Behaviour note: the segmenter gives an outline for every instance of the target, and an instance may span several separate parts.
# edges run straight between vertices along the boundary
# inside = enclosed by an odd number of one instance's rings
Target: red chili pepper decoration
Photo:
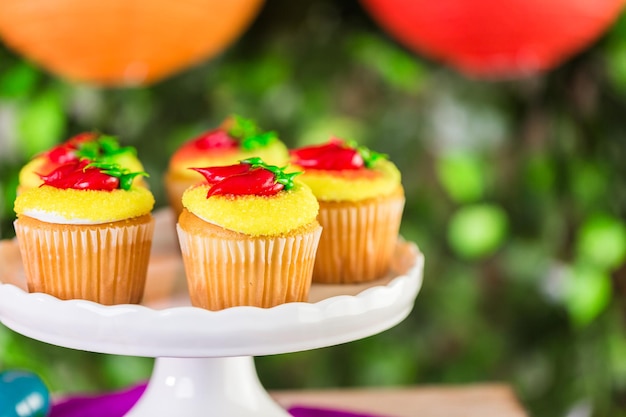
[[[61,189],[79,189],[102,190],[110,191],[119,188],[119,178],[105,174],[99,168],[89,167],[89,161],[84,160],[82,161],[75,161],[62,165],[47,175],[42,175],[41,177],[45,185],[49,185]]]
[[[216,129],[204,133],[192,141],[194,147],[200,150],[217,149],[224,149],[235,148],[238,146],[238,142],[225,131],[220,129]]]
[[[244,173],[225,178],[211,187],[207,194],[207,198],[213,195],[254,195],[263,196],[274,195],[284,188],[284,185],[276,182],[275,174],[263,168],[254,168]]]
[[[208,183],[213,184],[223,180],[228,177],[235,175],[242,174],[247,172],[251,170],[251,165],[249,164],[238,163],[233,165],[224,166],[220,166],[201,168],[189,168],[198,172],[203,175],[206,179]]]
[[[86,160],[73,161],[58,167],[48,174],[40,176],[43,181],[43,185],[49,185],[61,189],[93,190],[110,191],[121,188],[126,190],[130,189],[134,177],[141,175],[147,176],[146,172],[134,172],[132,173],[116,164],[110,164],[93,162]]]
[[[66,178],[78,169],[81,169],[89,163],[86,161],[82,162],[78,161],[71,161],[60,166],[55,169],[46,175],[39,175],[43,182],[48,185],[55,185],[61,183]]]
[[[216,195],[250,195],[267,196],[274,195],[283,190],[289,190],[294,186],[293,178],[301,172],[285,173],[283,168],[266,164],[258,157],[241,160],[239,164],[218,167],[196,168],[190,168],[204,175],[211,186],[207,194],[207,198]]]
[[[88,132],[83,132],[72,137],[62,144],[45,153],[51,162],[58,164],[64,164],[79,159],[76,153],[82,143],[94,140],[98,136],[96,133]]]
[[[254,121],[235,115],[231,115],[222,124],[219,128],[212,130],[206,132],[190,142],[193,147],[199,150],[207,150],[228,149],[240,147],[245,150],[251,150],[266,146],[277,137],[274,132],[264,132],[258,127]]]
[[[98,168],[90,167],[92,168],[87,168],[81,173],[75,173],[71,176],[74,180],[73,185],[66,187],[69,188],[91,190],[96,190],[111,191],[120,188],[120,179],[116,177],[106,174]]]
[[[386,157],[383,155],[372,151],[364,147],[350,143],[348,144],[337,138],[331,138],[328,143],[321,145],[308,146],[290,151],[292,162],[304,168],[313,169],[337,171],[342,170],[356,170],[364,168],[371,168],[378,159]]]
[[[237,115],[230,115],[221,124],[218,128],[204,132],[199,136],[184,143],[173,156],[172,160],[185,165],[187,160],[192,160],[202,154],[225,153],[241,150],[246,151],[252,151],[269,146],[273,141],[277,140],[277,134],[272,131],[262,131],[253,120],[244,118]]]
[[[120,154],[130,152],[134,153],[134,148],[130,147],[121,147],[116,137],[92,132],[84,132],[74,136],[58,146],[43,154],[48,159],[41,169],[49,171],[63,164],[84,159],[95,160],[113,158]]]

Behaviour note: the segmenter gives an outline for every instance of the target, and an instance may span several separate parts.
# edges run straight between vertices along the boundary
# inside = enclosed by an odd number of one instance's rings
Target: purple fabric
[[[58,402],[53,403],[49,417],[121,417],[128,412],[140,397],[146,388],[146,384],[141,384],[125,390],[102,395],[85,396],[68,398]]]
[[[144,383],[125,390],[99,395],[73,397],[54,402],[49,417],[123,417],[133,406],[143,393],[146,387]],[[345,411],[319,408],[304,406],[293,406],[287,410],[294,417],[382,417],[369,414],[356,413]]]

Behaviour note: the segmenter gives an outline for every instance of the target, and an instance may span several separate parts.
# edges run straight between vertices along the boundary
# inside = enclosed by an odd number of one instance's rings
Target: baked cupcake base
[[[154,221],[151,215],[145,215],[132,219],[110,223],[91,225],[75,225],[47,223],[27,216],[20,216],[14,223],[16,233],[24,266],[29,292],[43,292],[61,299],[84,299],[107,305],[133,303],[139,303],[143,296],[154,226]]]
[[[185,209],[181,214],[177,228],[189,290],[192,305],[211,310],[217,310],[237,306],[253,306],[267,308],[289,302],[307,301],[311,283],[312,271],[321,230],[317,221],[284,236],[266,236],[252,237],[205,222]]]
[[[405,201],[402,191],[400,191],[391,196],[372,199],[356,202],[330,202],[320,201],[320,210],[318,219],[324,230],[321,237],[313,274],[313,282],[332,284],[340,284],[366,282],[378,279],[388,273],[393,252],[397,242],[400,224]]]

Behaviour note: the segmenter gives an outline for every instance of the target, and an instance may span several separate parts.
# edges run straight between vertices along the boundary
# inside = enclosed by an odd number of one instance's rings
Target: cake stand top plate
[[[309,302],[289,303],[266,309],[251,307],[236,307],[218,311],[210,311],[190,306],[182,263],[174,238],[174,228],[170,212],[163,210],[155,214],[157,225],[144,299],[141,305],[123,305],[107,306],[84,300],[60,300],[48,294],[27,292],[18,248],[15,240],[0,241],[0,321],[9,328],[34,339],[69,348],[112,354],[153,357],[209,357],[258,356],[307,350],[339,344],[367,337],[395,326],[409,314],[422,283],[424,257],[413,243],[400,240],[397,245],[391,274],[378,281],[356,285],[312,285]]]

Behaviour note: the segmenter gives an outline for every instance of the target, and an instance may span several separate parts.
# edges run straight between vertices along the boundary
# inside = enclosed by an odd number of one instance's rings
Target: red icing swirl
[[[224,129],[215,129],[206,132],[191,141],[188,146],[200,150],[209,150],[238,148],[239,144],[237,140],[229,135]]]
[[[86,142],[96,139],[98,135],[91,132],[83,132],[72,137],[62,144],[53,148],[44,154],[48,157],[51,162],[57,164],[64,164],[79,159],[75,153],[75,151],[79,149],[80,144]]]
[[[251,195],[266,196],[275,195],[284,188],[284,185],[276,182],[276,178],[273,173],[263,168],[253,168],[244,173],[227,177],[213,185],[208,192],[207,197],[214,195]]]
[[[104,191],[111,191],[117,189],[129,190],[135,177],[139,175],[148,175],[144,172],[132,172],[123,168],[117,164],[112,164],[96,162],[83,159],[74,161],[61,165],[46,175],[40,175],[44,185],[48,185],[61,189],[93,190]]]
[[[202,174],[211,186],[207,194],[207,198],[216,195],[232,195],[237,196],[246,195],[269,196],[274,195],[283,190],[293,188],[293,178],[300,173],[285,173],[284,169],[271,165],[266,164],[259,158],[250,158],[234,165],[199,168],[189,168]]]
[[[70,162],[60,166],[47,175],[41,175],[44,185],[49,185],[61,189],[98,190],[112,191],[119,188],[120,182],[119,178],[104,173],[101,169],[89,166],[90,162],[86,160]]]
[[[360,153],[355,149],[349,146],[339,139],[332,137],[328,143],[321,145],[315,145],[301,148],[290,151],[291,162],[306,169],[314,169],[335,171],[348,170],[358,170],[365,167],[364,161]]]

